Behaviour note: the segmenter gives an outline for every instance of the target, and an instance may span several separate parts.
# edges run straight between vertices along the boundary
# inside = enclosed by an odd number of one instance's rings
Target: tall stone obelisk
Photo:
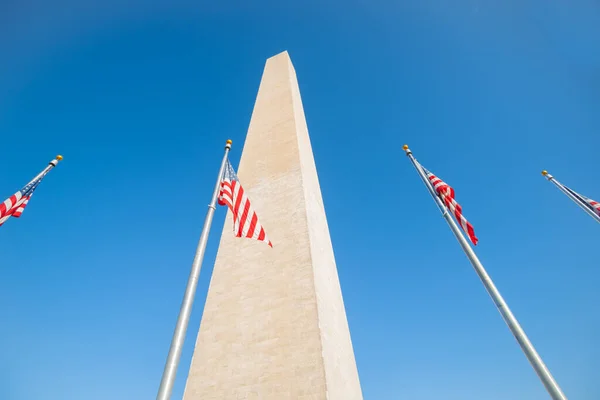
[[[221,239],[184,394],[184,400],[290,399],[333,400],[360,400],[362,395],[326,217],[295,71],[286,51],[267,60],[251,120],[238,171],[238,176],[274,247],[254,240],[233,237],[231,212],[227,216]]]

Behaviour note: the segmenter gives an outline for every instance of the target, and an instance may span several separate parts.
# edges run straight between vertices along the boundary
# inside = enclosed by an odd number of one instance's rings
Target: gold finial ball
[[[232,140],[229,139],[225,142],[229,145],[231,145],[232,144]]]
[[[60,161],[63,160],[63,156],[62,155],[58,155],[57,154],[56,159]]]
[[[543,170],[542,173],[542,175],[546,176],[547,174],[548,176],[548,172],[545,170]]]
[[[408,145],[405,144],[403,147],[404,150],[408,150],[409,146],[408,148]]]

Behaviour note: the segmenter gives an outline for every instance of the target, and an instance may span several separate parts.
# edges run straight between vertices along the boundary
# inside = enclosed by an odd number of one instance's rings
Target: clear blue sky
[[[3,198],[14,193],[60,152],[66,159],[45,179],[20,220],[12,219],[0,228],[0,395],[3,400],[146,400],[155,396],[225,139],[233,138],[232,162],[237,165],[266,57],[288,49],[297,70],[332,237],[364,395],[367,400],[542,400],[548,397],[400,148],[406,141],[422,164],[452,185],[480,240],[477,253],[568,397],[583,400],[599,399],[600,341],[598,244],[600,227],[539,175],[544,168],[579,192],[599,200],[600,94],[600,5],[589,1],[365,1],[300,2],[286,7],[278,2],[228,2],[224,6],[194,1],[120,1],[30,0],[0,4],[0,133],[3,139],[0,186]],[[219,208],[211,236],[173,399],[181,398],[225,212]]]

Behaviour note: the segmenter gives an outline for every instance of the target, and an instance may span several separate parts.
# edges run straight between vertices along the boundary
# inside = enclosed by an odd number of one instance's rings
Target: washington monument
[[[286,399],[337,400],[362,400],[362,394],[323,202],[295,71],[287,51],[267,59],[238,169],[238,175],[273,244],[273,249],[261,242],[233,237],[231,211],[224,226],[184,394],[184,400]]]

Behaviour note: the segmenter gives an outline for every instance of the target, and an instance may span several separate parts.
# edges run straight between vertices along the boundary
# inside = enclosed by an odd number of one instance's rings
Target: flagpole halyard
[[[156,400],[169,400],[171,396],[182,351],[188,326],[193,304],[203,259],[218,198],[221,187],[221,182],[230,149],[232,144],[232,140],[226,140],[225,151],[220,168],[217,180],[207,212],[188,280],[178,319],[176,325],[160,384]]]
[[[599,223],[600,223],[600,216],[595,213],[591,210],[579,199],[567,190],[565,189],[564,185],[555,179],[552,175],[548,173],[545,169],[542,174],[546,179],[552,183],[564,194],[576,204],[584,211]]]
[[[403,148],[440,209],[446,221],[472,265],[505,322],[540,379],[553,400],[568,400],[564,394],[514,316],[482,264],[464,236],[444,204],[436,193],[431,183],[424,172],[420,164],[419,164],[406,144]]]

